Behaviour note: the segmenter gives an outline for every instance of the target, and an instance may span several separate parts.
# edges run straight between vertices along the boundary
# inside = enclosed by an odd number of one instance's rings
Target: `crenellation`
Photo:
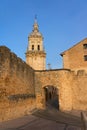
[[[85,70],[78,70],[76,71],[71,71],[72,75],[75,76],[79,77],[80,76],[84,76],[82,77],[87,76],[87,71]]]
[[[77,72],[77,76],[82,76],[86,75],[86,71],[84,70],[78,70]]]

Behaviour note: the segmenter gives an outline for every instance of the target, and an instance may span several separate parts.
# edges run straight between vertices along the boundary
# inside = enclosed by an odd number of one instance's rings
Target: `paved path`
[[[14,120],[8,121],[1,123],[0,124],[0,130],[81,130],[81,123],[80,119],[79,119],[76,117],[69,117],[71,116],[63,113],[58,112],[55,116],[55,112],[51,111],[45,111],[39,110],[35,112],[34,111],[33,115],[30,115],[19,118]]]

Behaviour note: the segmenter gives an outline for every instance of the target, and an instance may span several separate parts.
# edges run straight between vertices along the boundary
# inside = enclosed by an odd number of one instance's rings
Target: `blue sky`
[[[34,22],[35,13],[37,16],[39,27],[40,32],[43,34],[44,40],[44,44],[47,55],[47,60],[46,62],[51,64],[51,68],[61,68],[62,66],[62,58],[59,54],[65,50],[66,50],[75,44],[87,37],[87,0],[0,0],[0,45],[4,45],[10,48],[12,52],[16,53],[18,57],[21,57],[24,61],[25,59],[25,54],[28,43],[28,36],[31,31],[32,31],[32,27]]]

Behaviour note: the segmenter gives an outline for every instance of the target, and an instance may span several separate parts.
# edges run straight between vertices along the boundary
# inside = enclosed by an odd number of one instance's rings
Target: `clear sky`
[[[35,13],[37,16],[39,27],[40,32],[43,34],[44,40],[44,44],[47,55],[47,64],[49,63],[51,64],[51,68],[61,68],[62,66],[62,58],[59,54],[85,38],[87,37],[87,0],[0,0],[0,45],[4,45],[10,48],[12,52],[16,53],[18,57],[21,57],[24,61],[25,59],[25,54],[28,43],[28,36],[29,34],[32,30],[32,26],[34,22]]]

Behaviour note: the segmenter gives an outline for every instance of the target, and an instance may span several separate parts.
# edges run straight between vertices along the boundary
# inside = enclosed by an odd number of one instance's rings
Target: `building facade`
[[[67,50],[62,53],[61,52],[61,56],[63,57],[63,68],[66,68],[77,71],[80,70],[87,70],[87,38],[84,39],[78,43],[74,45],[74,46]]]

